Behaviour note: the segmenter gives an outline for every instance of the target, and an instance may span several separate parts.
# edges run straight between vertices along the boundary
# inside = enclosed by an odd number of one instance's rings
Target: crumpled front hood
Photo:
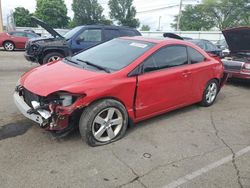
[[[91,71],[79,68],[60,61],[56,62],[49,63],[44,65],[33,69],[24,74],[21,79],[21,85],[28,90],[38,95],[42,96],[46,96],[52,93],[59,91],[66,91],[74,93],[74,86],[80,84],[83,89],[85,83],[94,82],[102,80],[108,74],[100,72]]]
[[[230,51],[233,52],[250,52],[250,27],[240,27],[238,28],[229,29],[222,31],[222,32],[228,45]]]
[[[57,38],[52,38],[41,37],[37,38],[31,39],[29,41],[30,44],[39,44],[41,46],[68,46],[68,44],[66,40],[65,39]]]

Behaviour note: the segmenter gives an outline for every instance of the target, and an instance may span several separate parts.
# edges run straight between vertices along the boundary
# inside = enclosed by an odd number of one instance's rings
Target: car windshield
[[[75,34],[76,33],[83,28],[81,27],[83,26],[79,26],[77,27],[76,27],[66,33],[63,37],[67,40],[73,37]]]
[[[91,48],[78,54],[74,56],[73,56],[71,60],[75,62],[86,62],[87,64],[91,64],[96,66],[103,67],[109,70],[110,71],[116,71],[121,69],[125,67],[131,63],[137,58],[146,52],[146,51],[154,46],[154,44],[152,43],[141,41],[122,39],[114,39],[112,40],[107,42]]]

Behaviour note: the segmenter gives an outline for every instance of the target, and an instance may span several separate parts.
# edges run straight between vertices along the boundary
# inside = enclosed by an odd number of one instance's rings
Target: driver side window
[[[84,30],[78,37],[79,40],[83,41],[96,42],[100,42],[102,38],[102,36],[101,38],[102,34],[101,29],[86,29],[88,30]]]
[[[188,64],[188,61],[187,50],[185,46],[179,46],[175,45],[177,46],[171,46],[165,47],[159,50],[148,58],[144,63],[143,66],[143,72],[149,72],[162,69],[174,67],[183,65]]]

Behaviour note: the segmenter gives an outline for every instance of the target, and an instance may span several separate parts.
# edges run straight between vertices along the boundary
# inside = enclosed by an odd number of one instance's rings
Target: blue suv
[[[38,25],[39,25],[45,29],[50,33],[52,37],[41,38],[31,39],[26,44],[25,58],[29,61],[35,62],[41,64],[41,65],[76,53],[79,51],[84,50],[117,37],[128,36],[139,36],[142,34],[135,29],[127,27],[114,26],[100,25],[90,25],[80,26],[76,27],[68,32],[62,36],[51,27],[41,20],[40,20],[32,16],[32,20]]]

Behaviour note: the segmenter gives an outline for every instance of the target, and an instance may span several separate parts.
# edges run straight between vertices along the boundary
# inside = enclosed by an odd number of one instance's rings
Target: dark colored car
[[[250,27],[238,27],[240,28],[235,28],[224,30],[223,33],[224,36],[228,45],[229,51],[230,49],[230,54],[221,61],[224,63],[225,68],[225,72],[230,74],[232,76],[231,77],[243,79],[250,79]]]
[[[42,38],[31,40],[27,43],[25,56],[27,60],[34,62],[38,62],[40,64],[44,64],[76,53],[82,50],[84,50],[99,44],[117,37],[126,36],[135,36],[142,35],[136,29],[125,27],[112,26],[100,25],[92,25],[78,26],[71,30],[63,36],[62,36],[51,27],[42,21],[32,16],[32,20],[39,25],[48,31],[53,37],[49,38]]]
[[[188,41],[193,43],[200,47],[201,48],[208,53],[214,54],[215,55],[219,57],[223,56],[222,55],[222,49],[218,48],[216,45],[209,41],[204,39],[191,39],[193,40],[188,40]]]
[[[40,36],[34,33],[21,31],[11,31],[13,32],[8,32],[0,33],[0,47],[5,47],[3,48],[7,51],[12,51],[16,49],[25,49],[25,45],[28,40],[32,38],[36,38]]]
[[[222,50],[215,45],[211,42],[207,40],[203,39],[194,39],[187,37],[182,37],[176,34],[172,33],[164,33],[163,36],[164,37],[172,38],[182,40],[186,40],[193,43],[201,48],[208,53],[214,54],[215,55],[219,57],[223,56],[222,55]]]
[[[170,39],[165,40],[151,39],[140,37],[121,37],[101,44],[72,56],[58,61],[51,62],[45,65],[32,69],[21,77],[20,81],[17,85],[14,95],[14,100],[17,106],[23,115],[37,123],[39,123],[41,128],[57,134],[65,134],[73,128],[79,128],[82,137],[89,145],[94,146],[108,144],[121,138],[125,135],[128,123],[135,123],[166,112],[189,105],[200,102],[203,106],[211,106],[215,101],[218,93],[226,80],[223,64],[218,58],[211,57],[204,51],[195,45],[187,41]]]

